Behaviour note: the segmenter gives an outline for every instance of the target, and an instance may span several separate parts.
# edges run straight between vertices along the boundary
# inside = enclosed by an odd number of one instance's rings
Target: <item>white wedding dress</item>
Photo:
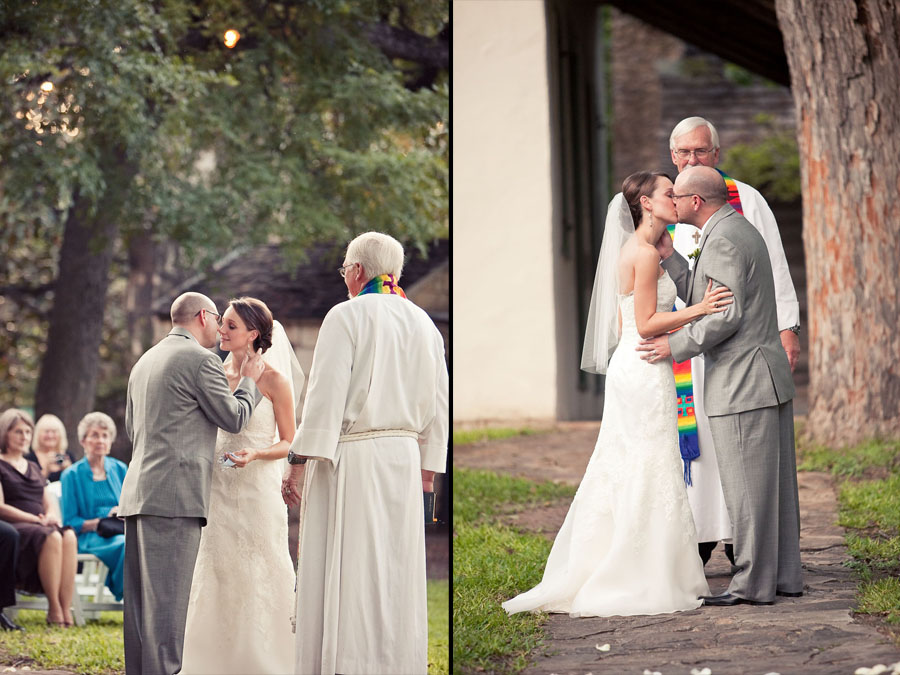
[[[264,673],[282,675],[294,673],[294,637],[292,629],[295,595],[295,575],[288,548],[287,510],[280,493],[284,460],[256,460],[241,468],[229,468],[220,463],[223,454],[249,447],[264,448],[272,445],[276,430],[273,406],[267,398],[261,398],[244,430],[237,435],[218,430],[208,520],[202,532],[200,547],[195,567],[186,627],[182,673],[198,675],[247,675]]]
[[[677,435],[676,394],[671,360],[654,364],[642,360],[635,347],[640,338],[635,325],[633,293],[619,298],[623,326],[620,342],[608,365],[601,429],[590,462],[550,553],[540,585],[502,604],[509,614],[525,611],[566,612],[573,616],[647,615],[694,609],[701,604],[700,596],[710,594],[698,552],[694,524],[686,492]],[[665,272],[657,282],[657,312],[671,309],[677,290]]]

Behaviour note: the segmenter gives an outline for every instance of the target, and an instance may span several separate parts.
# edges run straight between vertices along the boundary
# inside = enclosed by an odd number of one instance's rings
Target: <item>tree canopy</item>
[[[7,325],[0,375],[13,393],[3,404],[27,404],[37,361],[52,365],[53,376],[38,389],[63,389],[58,398],[38,398],[37,409],[63,405],[60,397],[94,398],[91,352],[98,353],[108,282],[127,268],[129,248],[147,241],[178,241],[189,264],[201,264],[235,246],[277,240],[294,261],[312,242],[343,241],[364,230],[383,230],[417,247],[448,232],[447,138],[448,132],[449,4],[444,0],[298,0],[282,2],[222,0],[84,0],[15,0],[0,7],[0,251],[0,317]],[[233,48],[226,47],[222,37],[229,28],[241,34]],[[73,386],[66,395],[64,381],[89,381],[87,390]]]

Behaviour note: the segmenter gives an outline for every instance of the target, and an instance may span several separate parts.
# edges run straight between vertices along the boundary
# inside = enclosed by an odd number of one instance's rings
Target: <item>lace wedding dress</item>
[[[262,397],[245,429],[237,435],[218,430],[208,520],[202,532],[200,548],[195,567],[186,627],[182,673],[199,675],[250,674],[268,673],[280,675],[294,672],[294,636],[292,632],[295,575],[288,549],[287,510],[280,493],[283,461],[255,460],[242,469],[225,467],[220,461],[225,452],[233,452],[247,447],[262,448],[272,445],[276,427],[272,402]]]
[[[640,338],[635,325],[633,293],[618,301],[623,321],[621,340],[609,363],[601,428],[593,454],[563,525],[554,542],[540,585],[502,604],[509,614],[525,611],[566,612],[573,616],[598,616],[656,614],[698,608],[701,596],[710,594],[698,552],[694,524],[686,492],[677,437],[676,393],[671,361],[652,364],[642,360],[635,347]],[[675,285],[666,273],[658,279],[657,312],[671,309],[676,295]]]

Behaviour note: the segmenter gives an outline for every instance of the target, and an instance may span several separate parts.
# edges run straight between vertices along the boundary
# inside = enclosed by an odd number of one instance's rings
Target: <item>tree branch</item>
[[[404,27],[395,26],[385,21],[380,22],[363,27],[363,31],[370,43],[381,51],[388,58],[398,58],[418,64],[422,68],[423,76],[412,82],[407,82],[407,87],[416,88],[431,85],[439,72],[449,70],[449,32],[446,28],[433,37],[426,36]]]
[[[55,281],[37,286],[31,286],[20,284],[16,284],[5,286],[0,286],[0,296],[8,296],[16,298],[31,297],[38,297],[45,294],[50,291],[54,290],[55,286]]]

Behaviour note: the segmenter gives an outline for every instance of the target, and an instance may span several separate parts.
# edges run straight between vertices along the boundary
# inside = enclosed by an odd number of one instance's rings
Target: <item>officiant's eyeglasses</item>
[[[346,277],[347,269],[352,267],[358,263],[351,263],[349,264],[348,264],[338,268],[338,271],[341,277],[344,278]]]
[[[683,194],[679,195],[673,194],[671,199],[675,200],[684,197],[697,196],[701,201],[705,202],[706,200],[704,197],[696,193],[686,193],[688,194]]]
[[[677,149],[673,151],[680,159],[688,159],[693,154],[698,159],[705,159],[715,148],[702,148],[693,150],[685,149]]]
[[[221,327],[222,325],[222,319],[221,315],[211,310],[203,309],[199,311],[193,316],[198,316],[204,312],[205,312],[214,316],[216,321],[217,325]]]

